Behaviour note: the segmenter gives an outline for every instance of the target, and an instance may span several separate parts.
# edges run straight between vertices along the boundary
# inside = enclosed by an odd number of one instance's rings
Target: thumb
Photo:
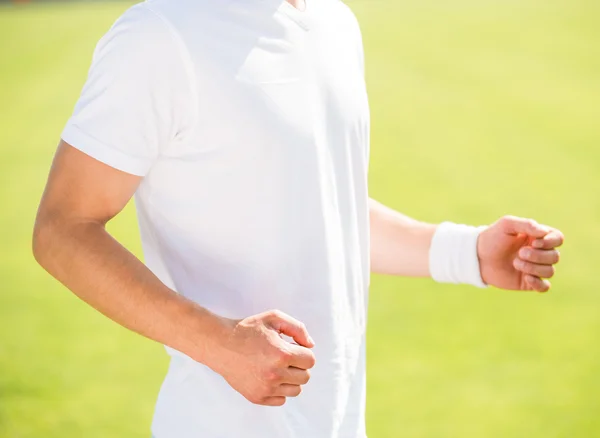
[[[531,237],[537,238],[541,238],[550,232],[549,228],[536,222],[535,220],[511,216],[506,216],[499,220],[500,227],[504,233],[512,235],[521,234],[525,234]]]
[[[303,323],[280,311],[272,311],[268,318],[267,322],[271,327],[281,333],[294,339],[295,342],[300,345],[307,348],[311,348],[315,345],[313,340],[308,333],[307,329]]]

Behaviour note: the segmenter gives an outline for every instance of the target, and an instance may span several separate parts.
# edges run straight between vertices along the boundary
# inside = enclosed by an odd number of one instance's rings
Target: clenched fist
[[[301,392],[303,387],[310,379],[309,371],[315,364],[315,357],[311,349],[314,343],[303,324],[282,312],[273,310],[237,321],[231,321],[230,328],[224,338],[219,341],[217,359],[211,368],[218,373],[237,391],[252,403],[268,406],[282,406],[288,397],[297,397]],[[283,339],[281,335],[292,337],[295,343],[291,343]]]
[[[480,234],[477,247],[482,279],[486,283],[500,288],[512,290],[531,290],[545,293],[551,286],[547,279],[552,277],[556,271],[554,266],[559,260],[560,255],[557,247],[561,246],[564,240],[564,236],[559,230],[540,224],[533,220],[511,216],[505,216],[493,224]]]

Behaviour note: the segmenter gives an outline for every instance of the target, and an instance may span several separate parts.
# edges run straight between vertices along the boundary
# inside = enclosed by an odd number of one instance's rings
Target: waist
[[[252,404],[228,385],[222,377],[207,367],[174,350],[168,349],[172,356],[169,370],[161,388],[153,422],[153,433],[158,437],[195,438],[199,437],[224,438],[243,436],[251,438],[364,438],[365,362],[364,336],[358,344],[354,346],[355,353],[349,356],[341,349],[314,351],[318,361],[313,369],[311,381],[305,386],[301,395],[296,398],[289,398],[283,407],[275,408]]]

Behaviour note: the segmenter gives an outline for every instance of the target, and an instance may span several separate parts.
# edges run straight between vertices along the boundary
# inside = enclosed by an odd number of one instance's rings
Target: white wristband
[[[431,277],[437,282],[448,283],[463,283],[481,287],[487,287],[481,277],[479,262],[477,252],[477,242],[479,235],[486,227],[475,227],[445,222],[437,227],[432,240],[429,255],[429,264]]]

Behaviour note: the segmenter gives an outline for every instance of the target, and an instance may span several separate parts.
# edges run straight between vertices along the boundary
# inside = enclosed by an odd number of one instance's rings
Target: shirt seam
[[[153,161],[147,158],[130,154],[122,151],[107,143],[96,138],[85,130],[73,123],[69,122],[61,134],[61,138],[70,145],[97,160],[109,166],[125,172],[139,176],[143,176],[147,171]],[[124,163],[123,158],[129,162]]]

